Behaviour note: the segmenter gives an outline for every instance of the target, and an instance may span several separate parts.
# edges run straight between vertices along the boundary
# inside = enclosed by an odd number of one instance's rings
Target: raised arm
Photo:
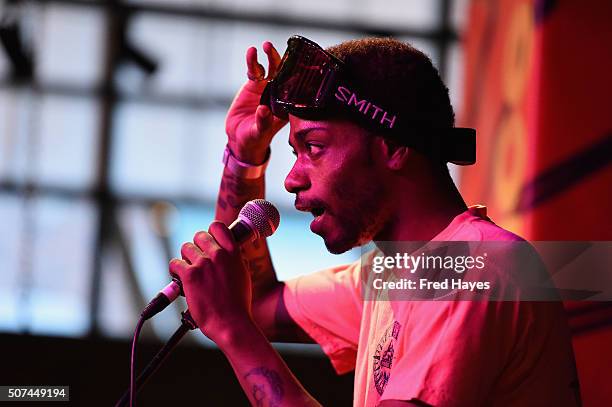
[[[268,157],[270,143],[273,137],[286,123],[273,116],[267,106],[259,106],[260,97],[267,83],[267,79],[273,77],[280,62],[280,56],[271,43],[266,42],[263,47],[268,57],[269,65],[268,78],[266,78],[263,66],[257,61],[257,51],[255,47],[248,48],[246,56],[249,79],[237,93],[231,105],[226,118],[226,131],[228,138],[228,146],[234,158],[241,162],[255,166],[264,164]],[[265,198],[265,177],[263,172],[256,179],[233,171],[227,165],[224,170],[217,201],[215,218],[229,225],[234,220],[245,203],[252,199]],[[242,247],[242,252],[253,278],[255,298],[276,282],[274,271],[265,239],[261,239],[251,244],[247,244]]]
[[[281,57],[270,42],[264,42],[263,47],[268,59],[268,73],[266,77],[264,67],[258,62],[256,47],[248,48],[246,56],[248,81],[241,88],[231,104],[226,120],[226,130],[228,137],[228,146],[234,158],[241,162],[255,166],[263,165],[269,157],[269,148],[272,138],[287,123],[272,115],[268,107],[259,105],[260,98],[268,80],[274,77],[281,61]],[[308,342],[312,341],[293,321],[287,313],[282,300],[283,285],[276,277],[267,244],[265,239],[260,239],[251,244],[243,245],[241,251],[251,275],[253,287],[253,312],[255,320],[270,340],[297,342]],[[217,201],[215,218],[228,225],[234,220],[245,203],[252,199],[265,198],[265,177],[263,173],[255,178],[234,172],[227,165],[224,170]]]

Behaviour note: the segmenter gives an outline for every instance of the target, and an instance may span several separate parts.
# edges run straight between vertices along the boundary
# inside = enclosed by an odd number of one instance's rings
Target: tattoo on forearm
[[[269,270],[269,257],[266,252],[266,254],[260,256],[254,257],[248,259],[248,265],[252,276],[256,277]]]
[[[262,246],[261,241],[261,239],[256,239],[253,243],[252,245],[255,251],[256,250],[260,250],[261,246]]]
[[[265,183],[263,179],[251,180],[242,179],[235,176],[226,170],[223,175],[221,182],[219,194],[217,201],[217,209],[215,217],[228,223],[233,221],[244,204],[250,200],[263,197],[265,188]],[[242,253],[247,262],[249,268],[255,284],[254,288],[256,292],[262,281],[269,280],[268,276],[273,276],[273,269],[265,239],[258,239],[257,241],[242,246]]]
[[[229,206],[234,209],[240,209],[247,201],[263,196],[263,184],[258,182],[251,182],[229,176],[224,174],[221,182],[220,191],[220,195],[218,201],[219,206],[224,210]]]
[[[250,387],[251,395],[257,407],[275,407],[280,405],[284,395],[283,385],[280,376],[276,371],[263,367],[259,367],[251,370],[244,377],[251,386]]]
[[[219,196],[217,200],[217,204],[221,209],[225,211],[227,208],[227,204],[225,200],[222,196]]]

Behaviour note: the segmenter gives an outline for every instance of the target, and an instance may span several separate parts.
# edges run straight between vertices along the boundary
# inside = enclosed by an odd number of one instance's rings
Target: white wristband
[[[268,149],[264,163],[257,165],[252,165],[238,160],[229,147],[229,145],[226,145],[222,161],[226,168],[227,168],[235,175],[241,178],[248,179],[257,179],[264,175],[266,167],[267,167],[271,152],[269,147]]]

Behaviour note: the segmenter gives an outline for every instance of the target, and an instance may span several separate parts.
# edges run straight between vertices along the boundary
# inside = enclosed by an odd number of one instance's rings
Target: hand
[[[235,329],[251,321],[251,280],[242,260],[239,247],[228,228],[222,222],[216,221],[210,225],[208,233],[203,231],[196,233],[193,243],[189,242],[182,245],[181,251],[182,259],[172,259],[169,264],[170,274],[178,277],[181,281],[191,315],[202,332],[212,340],[218,343],[226,337]]]
[[[231,105],[226,118],[226,131],[230,148],[239,160],[255,165],[261,164],[265,159],[267,150],[273,137],[287,122],[275,117],[267,106],[259,105],[260,99],[267,82],[275,76],[281,61],[281,57],[270,41],[266,41],[262,46],[268,58],[268,75],[265,77],[265,68],[257,61],[257,48],[251,47],[247,50],[246,57],[248,76],[254,80],[249,79],[237,93]]]

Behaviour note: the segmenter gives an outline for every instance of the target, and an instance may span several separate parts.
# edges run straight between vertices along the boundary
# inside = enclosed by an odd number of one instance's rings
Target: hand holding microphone
[[[208,232],[197,232],[193,242],[185,243],[181,249],[182,259],[173,259],[170,263],[170,273],[178,277],[181,281],[191,315],[202,331],[214,341],[243,320],[251,319],[251,279],[240,254],[240,243],[271,235],[277,228],[279,221],[279,214],[272,205],[263,200],[255,200],[246,204],[238,218],[229,228],[221,222],[213,222],[210,226]]]
[[[195,235],[193,243],[185,243],[181,249],[182,259],[173,259],[170,263],[170,271],[173,276],[173,281],[164,288],[151,302],[142,313],[143,319],[148,319],[162,310],[179,296],[182,290],[188,295],[188,291],[185,287],[185,277],[190,283],[196,278],[210,279],[210,277],[198,277],[197,275],[211,268],[218,269],[225,267],[233,269],[238,268],[236,277],[231,275],[231,271],[225,270],[217,271],[231,280],[236,278],[236,283],[240,282],[237,278],[244,268],[238,247],[245,242],[272,235],[276,230],[280,221],[280,216],[277,209],[270,203],[262,199],[258,199],[249,202],[242,208],[237,219],[228,228],[220,222],[212,222],[208,232],[199,232]],[[200,322],[194,313],[194,309],[190,307],[192,315],[196,321]],[[188,303],[191,296],[187,295]],[[198,298],[202,295],[197,292]],[[183,280],[183,288],[180,287]]]

